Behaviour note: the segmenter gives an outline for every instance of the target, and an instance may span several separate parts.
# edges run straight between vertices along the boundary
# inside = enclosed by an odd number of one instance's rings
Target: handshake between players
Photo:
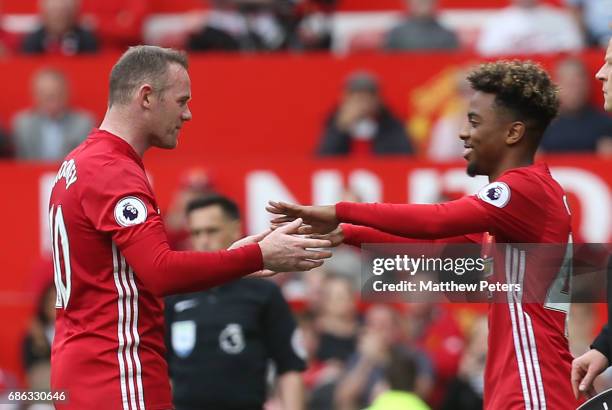
[[[332,252],[319,249],[337,246],[342,242],[342,234],[335,216],[335,206],[303,206],[271,201],[266,209],[270,212],[277,215],[271,222],[271,229],[261,233],[245,237],[233,243],[229,249],[235,249],[249,244],[258,243],[261,249],[264,265],[264,269],[249,275],[253,277],[264,277],[271,276],[278,272],[289,271],[306,271],[322,265],[324,260],[332,256]]]

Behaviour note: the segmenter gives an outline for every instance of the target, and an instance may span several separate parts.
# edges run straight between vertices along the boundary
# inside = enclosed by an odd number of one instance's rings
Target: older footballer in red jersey
[[[593,387],[593,382],[597,376],[609,367],[612,361],[612,333],[608,324],[606,324],[591,346],[590,350],[581,356],[575,359],[572,365],[572,384],[576,397],[583,395],[590,397],[596,393]],[[609,41],[604,59],[604,63],[596,74],[596,78],[602,82],[602,88],[604,99],[604,109],[609,112],[612,112],[612,37]],[[607,310],[610,312],[610,305]],[[610,316],[608,321],[612,320]]]
[[[299,218],[304,219],[303,233],[316,232],[315,237],[331,239],[334,244],[344,241],[351,244],[393,242],[482,242],[485,235],[499,244],[505,244],[494,256],[495,272],[501,272],[513,283],[537,282],[543,293],[528,299],[520,292],[508,291],[506,303],[489,303],[489,342],[485,378],[484,407],[488,410],[534,410],[547,409],[572,410],[577,407],[569,379],[571,359],[565,328],[570,299],[561,286],[567,279],[571,245],[570,215],[564,191],[551,175],[546,164],[534,164],[534,156],[543,133],[558,111],[558,90],[546,73],[534,63],[518,61],[502,61],[482,65],[469,75],[468,79],[475,92],[470,102],[467,122],[459,136],[464,143],[468,175],[487,175],[490,183],[477,194],[446,203],[430,205],[358,204],[342,202],[332,206],[301,206],[271,201],[268,211],[281,215],[272,222],[280,224]],[[563,248],[555,268],[543,270],[525,248],[515,245],[528,243],[560,244]]]
[[[330,245],[329,241],[301,238],[289,235],[299,227],[299,222],[278,233],[263,234],[237,241],[230,250],[214,252],[178,252],[170,250],[156,199],[145,173],[142,157],[149,147],[175,148],[181,127],[193,117],[188,106],[191,95],[187,58],[182,52],[150,46],[131,47],[113,67],[110,78],[109,106],[102,124],[78,147],[66,157],[57,175],[50,199],[49,210],[55,273],[57,320],[51,360],[51,385],[53,390],[66,390],[67,400],[55,403],[57,409],[169,410],[173,408],[165,358],[162,296],[205,289],[257,271],[261,275],[279,271],[306,270],[320,265],[330,252],[306,250]]]

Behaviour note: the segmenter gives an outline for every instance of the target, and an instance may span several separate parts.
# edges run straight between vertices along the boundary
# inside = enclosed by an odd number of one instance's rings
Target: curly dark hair
[[[482,64],[468,75],[467,79],[474,90],[495,95],[495,103],[513,114],[517,120],[524,121],[527,128],[532,129],[540,136],[552,120],[556,117],[559,107],[558,87],[552,81],[544,69],[538,64],[531,61],[522,61],[518,60],[502,61]]]

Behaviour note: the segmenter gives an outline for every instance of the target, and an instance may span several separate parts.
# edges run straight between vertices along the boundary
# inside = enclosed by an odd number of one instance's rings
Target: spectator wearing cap
[[[442,25],[436,17],[436,12],[437,0],[406,0],[408,8],[408,14],[404,20],[387,34],[384,46],[385,50],[447,50],[459,48],[459,43],[456,34]]]
[[[326,122],[317,152],[321,156],[342,156],[358,154],[391,155],[411,155],[413,151],[410,141],[402,122],[397,119],[385,105],[380,94],[378,79],[368,72],[355,72],[348,77],[340,105],[331,114]]]
[[[39,0],[42,24],[37,30],[25,37],[21,48],[24,53],[35,54],[51,53],[65,55],[71,55],[96,52],[98,48],[98,41],[94,34],[85,28],[80,26],[78,22],[79,6],[79,0]]]
[[[612,142],[612,117],[590,103],[590,77],[587,68],[583,62],[576,58],[567,58],[558,63],[555,72],[555,77],[560,89],[560,108],[558,117],[551,122],[544,135],[541,145],[541,149],[548,152],[597,152],[607,155],[611,154],[608,148]]]

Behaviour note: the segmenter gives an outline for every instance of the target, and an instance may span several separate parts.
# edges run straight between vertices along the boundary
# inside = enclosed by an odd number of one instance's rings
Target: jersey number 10
[[[49,223],[51,234],[51,239],[53,255],[54,273],[54,281],[57,293],[55,308],[66,308],[69,300],[71,288],[71,277],[70,250],[68,237],[64,221],[62,209],[61,205],[59,205],[54,215],[54,206],[52,206],[49,212]],[[62,279],[63,275],[66,278],[64,283]],[[64,270],[62,276],[62,266]]]

